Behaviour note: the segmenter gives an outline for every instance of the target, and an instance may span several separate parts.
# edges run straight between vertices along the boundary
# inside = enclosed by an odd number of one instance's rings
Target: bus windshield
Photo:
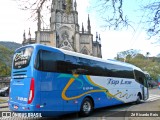
[[[15,69],[19,69],[27,67],[29,65],[31,56],[33,51],[33,47],[26,47],[28,48],[23,48],[15,52],[17,53],[14,54],[13,63],[13,68]]]

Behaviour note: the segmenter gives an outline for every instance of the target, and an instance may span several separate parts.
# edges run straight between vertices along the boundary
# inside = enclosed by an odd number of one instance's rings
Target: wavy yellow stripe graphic
[[[123,95],[123,93],[121,92],[119,92],[114,95],[112,96],[118,96],[119,94],[119,98],[122,98],[126,96],[126,99],[128,99],[132,96],[134,95],[132,94],[128,95],[128,93],[127,93]]]
[[[71,100],[79,98],[87,94],[97,92],[106,92],[106,90],[92,90],[85,92],[84,93],[77,96],[71,97],[67,97],[66,94],[65,94],[70,85],[75,81],[75,78],[71,78],[65,87],[62,92],[62,98],[65,100]],[[78,75],[74,75],[74,77],[78,77]]]
[[[90,76],[86,75],[87,80],[91,83],[89,84],[93,84],[92,85],[97,87],[101,89],[99,90],[90,90],[79,95],[71,97],[67,97],[66,94],[66,92],[73,82],[76,80],[80,81],[81,83],[82,84],[83,84],[82,81],[81,81],[78,79],[79,75],[78,74],[70,75],[61,74],[59,77],[69,77],[70,79],[64,88],[61,95],[64,100],[72,100],[77,99],[87,94],[98,92],[103,92],[107,95],[105,96],[109,96],[110,98],[114,98],[122,102],[125,102],[123,101],[117,97],[116,96],[120,94],[120,98],[124,97],[125,95],[127,100],[131,95],[130,94],[128,98],[128,94],[127,93],[122,96],[122,92],[119,92],[114,95],[113,95],[105,88],[95,83],[91,80]]]
[[[90,82],[92,84],[95,86],[96,86],[102,89],[105,89],[105,93],[107,97],[108,95],[110,98],[114,98],[120,101],[125,102],[120,99],[115,96],[117,95],[112,95],[109,91],[109,90],[104,87],[101,86],[95,83],[91,80],[90,76],[87,76],[87,78]]]

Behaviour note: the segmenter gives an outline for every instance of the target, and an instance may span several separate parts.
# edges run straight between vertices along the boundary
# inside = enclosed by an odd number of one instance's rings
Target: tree
[[[142,54],[137,54],[136,56],[129,60],[126,60],[126,62],[134,65],[140,68],[144,71],[146,71],[150,74],[153,79],[153,80],[157,80],[158,78],[159,73],[160,75],[160,69],[159,58],[152,58],[148,59],[147,57]],[[121,59],[117,59],[122,61],[124,60]]]
[[[126,14],[123,14],[126,12],[124,8],[124,3],[128,0],[94,0],[98,2],[97,3],[98,8],[102,8],[99,10],[103,11],[103,16],[105,13],[105,17],[104,20],[106,21],[105,26],[106,27],[117,29],[126,27],[128,28],[129,26],[133,28],[134,30],[132,23],[131,25],[131,21],[134,22],[129,18],[128,18]],[[141,18],[146,17],[147,20],[146,21],[142,21],[140,20],[141,23],[147,24],[147,23],[149,24],[147,30],[147,32],[150,38],[157,35],[159,39],[160,27],[160,4],[159,0],[157,3],[155,0],[150,0],[148,4],[148,5],[139,6],[142,11],[149,13],[147,14],[143,14],[146,15]],[[114,14],[110,15],[109,15],[105,12],[112,13]],[[146,2],[147,1],[142,0],[141,3]],[[138,2],[140,3],[141,2],[137,1]]]
[[[11,68],[8,67],[10,66],[8,66],[4,63],[0,61],[0,76],[6,76],[10,75],[11,72]]]
[[[129,18],[126,17],[128,16],[124,14],[124,7],[123,3],[128,0],[94,0],[98,3],[96,5],[99,7],[102,12],[106,12],[113,13],[110,15],[106,15],[108,16],[103,17],[106,22],[106,23],[105,27],[117,29],[120,29],[124,27],[131,27],[134,29],[130,23]],[[154,15],[150,17],[149,17],[147,21],[151,26],[150,25],[147,31],[150,37],[158,35],[160,32],[160,2],[156,2],[155,0],[150,0],[150,2],[148,5],[144,6],[143,7],[143,11],[144,9],[149,11],[149,14],[147,14],[147,17],[151,15]],[[51,4],[52,0],[13,0],[17,2],[21,10],[31,10],[31,18],[35,18],[36,21],[38,17],[38,15],[36,15],[38,9],[41,13],[42,10],[47,8],[49,11],[51,8]],[[66,12],[69,13],[71,6],[71,0],[64,0],[66,3],[67,7]],[[92,3],[93,1],[93,0],[91,1]],[[137,2],[139,2],[138,0]]]
[[[148,15],[152,15],[148,20],[147,22],[152,26],[147,30],[149,31],[147,31],[150,37],[153,36],[155,36],[159,34],[160,32],[160,2],[157,2],[155,1],[150,4],[145,6],[144,5],[144,9],[150,10],[149,11]]]
[[[10,75],[11,69],[11,62],[12,64],[11,60],[13,59],[11,57],[13,54],[15,52],[8,49],[1,45],[0,46],[0,76],[6,76]]]
[[[117,58],[119,61],[122,57],[124,60],[122,61],[126,62],[126,59],[128,61],[129,60],[137,55],[140,51],[141,50],[137,50],[132,49],[128,50],[117,53]]]
[[[123,10],[124,12],[123,7],[123,0],[95,0],[96,4],[97,5],[95,6],[99,8],[98,12],[99,11],[103,13],[103,16],[106,12],[113,13],[110,15],[106,14],[108,15],[104,17],[103,18],[105,22],[105,23],[104,27],[108,27],[109,29],[112,28],[117,29],[121,29],[121,28],[130,26],[132,27],[129,23],[129,21],[126,15],[122,14],[124,13]]]
[[[149,58],[150,52],[146,52],[146,58],[150,59]]]
[[[39,18],[38,19],[38,15],[37,13],[41,14],[41,21],[44,22],[45,22],[43,19],[43,14],[46,15],[46,13],[42,13],[43,11],[47,11],[48,14],[49,10],[50,12],[52,8],[50,7],[52,7],[51,4],[53,1],[54,0],[14,0],[12,1],[16,1],[19,7],[19,9],[27,11],[30,11],[31,13],[31,14],[30,18],[34,19],[34,21],[38,20]],[[71,8],[71,0],[64,0],[65,3],[64,3],[66,6],[66,13],[68,13],[69,15]]]

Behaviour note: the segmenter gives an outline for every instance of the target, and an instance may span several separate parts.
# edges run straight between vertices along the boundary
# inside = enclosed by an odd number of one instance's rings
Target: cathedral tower
[[[68,6],[66,0],[53,0],[52,3],[51,14],[50,23],[51,31],[53,31],[56,36],[56,47],[68,50],[79,52],[79,42],[76,38],[78,37],[78,34],[77,34],[79,31],[78,18],[77,5],[76,1],[71,0],[70,6],[69,4]],[[68,8],[71,11],[67,12]]]
[[[101,46],[100,42],[96,41],[93,41],[93,36],[91,33],[91,27],[89,15],[88,14],[87,27],[87,31],[85,31],[83,24],[82,22],[82,31],[78,30],[80,29],[78,22],[78,19],[77,4],[76,0],[69,0],[70,3],[67,3],[67,0],[52,0],[51,10],[50,25],[50,29],[41,29],[41,23],[40,16],[41,18],[40,12],[41,11],[37,10],[38,18],[37,30],[36,32],[35,43],[38,43],[56,47],[72,51],[79,52],[85,54],[91,55],[93,56],[102,57],[101,54]],[[25,42],[28,40],[25,40],[24,45],[29,43]]]

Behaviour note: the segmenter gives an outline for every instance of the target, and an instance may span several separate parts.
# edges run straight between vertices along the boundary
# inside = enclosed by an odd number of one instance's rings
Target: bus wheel
[[[141,101],[141,95],[139,93],[137,96],[136,104],[139,104]]]
[[[91,99],[89,98],[85,98],[82,103],[81,106],[80,112],[80,116],[89,116],[93,110],[93,103]]]

